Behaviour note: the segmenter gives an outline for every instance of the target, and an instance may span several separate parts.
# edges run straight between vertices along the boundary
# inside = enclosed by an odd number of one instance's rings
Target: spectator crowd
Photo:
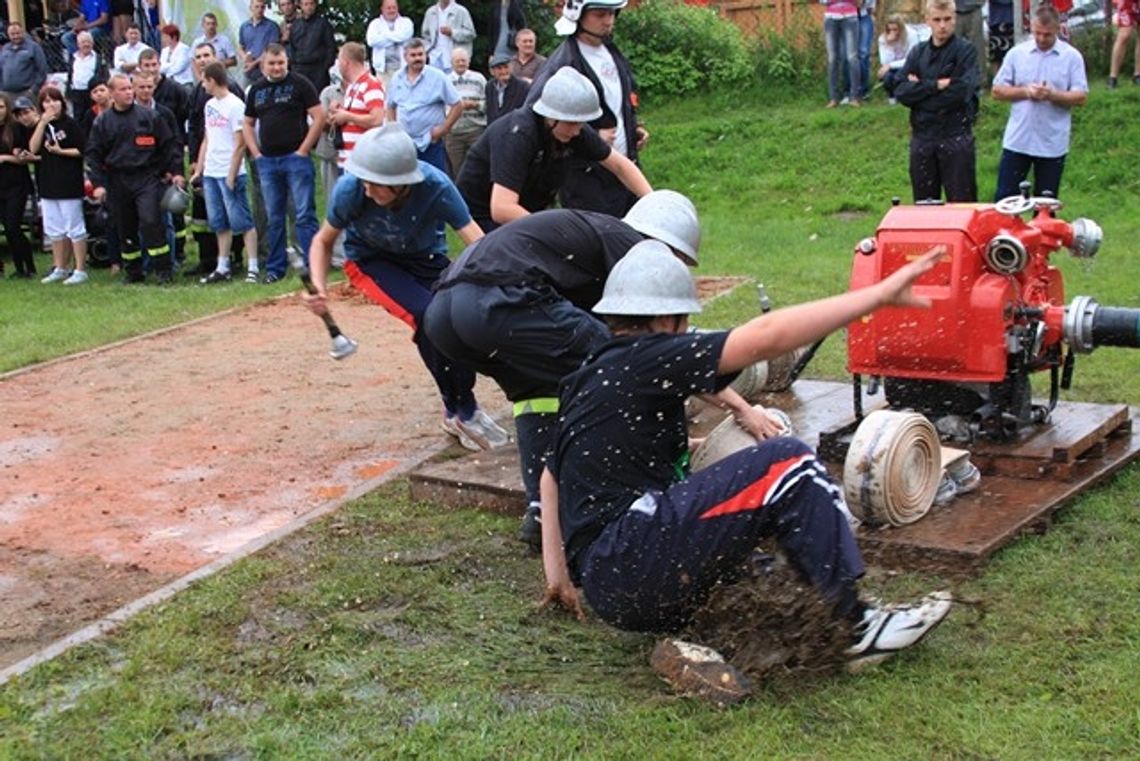
[[[206,284],[224,282],[242,267],[247,282],[273,283],[285,276],[290,260],[304,261],[317,229],[317,181],[328,198],[361,134],[394,120],[413,136],[420,156],[454,179],[488,124],[525,104],[530,83],[544,60],[518,0],[505,0],[486,25],[496,37],[497,60],[473,68],[471,57],[477,31],[470,11],[455,0],[440,0],[416,23],[400,13],[398,0],[383,0],[362,42],[339,40],[316,0],[279,0],[270,19],[265,0],[251,0],[246,19],[220,18],[220,12],[206,11],[190,30],[162,20],[158,0],[56,0],[47,15],[37,3],[26,3],[26,23],[9,22],[0,52],[0,170],[5,248],[0,273],[10,264],[9,276],[72,285],[88,282],[87,265],[108,266],[127,282],[171,283],[177,270]],[[38,274],[32,253],[34,233],[42,231],[44,246],[52,249],[52,270]],[[197,263],[187,263],[187,241],[198,254]],[[337,240],[338,264],[344,240]]]

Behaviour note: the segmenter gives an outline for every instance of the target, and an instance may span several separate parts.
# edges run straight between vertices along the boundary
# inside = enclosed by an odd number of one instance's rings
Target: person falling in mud
[[[634,631],[675,632],[683,629],[717,584],[736,581],[747,558],[762,539],[774,538],[794,568],[834,606],[834,616],[852,621],[855,640],[846,652],[849,670],[878,662],[919,641],[944,619],[952,605],[948,592],[936,592],[914,605],[884,607],[861,601],[856,585],[864,570],[842,491],[805,443],[790,437],[770,438],[689,476],[677,465],[688,452],[684,403],[688,396],[719,391],[745,366],[792,351],[884,306],[928,307],[928,300],[913,295],[910,285],[946,252],[938,246],[874,286],[764,314],[728,332],[688,333],[688,315],[702,311],[688,269],[661,242],[649,240],[636,244],[612,270],[594,312],[605,317],[614,335],[560,385],[560,420],[541,483],[543,560],[547,586],[542,605],[561,605],[584,619],[578,587],[598,616],[613,626]]]

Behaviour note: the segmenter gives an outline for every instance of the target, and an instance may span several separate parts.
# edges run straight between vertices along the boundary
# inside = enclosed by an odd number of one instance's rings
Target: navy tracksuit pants
[[[438,292],[428,309],[424,327],[430,339],[443,353],[494,379],[512,403],[543,398],[557,401],[559,381],[579,367],[587,355],[610,337],[609,331],[600,321],[547,286],[510,285],[498,286],[457,283]],[[556,422],[556,412],[516,412],[515,423],[524,487],[529,503],[539,503],[539,480]]]
[[[380,258],[374,258],[364,261],[347,261],[343,269],[355,287],[395,317],[406,323],[413,331],[413,339],[423,361],[436,383],[449,416],[457,415],[466,420],[476,411],[477,405],[474,393],[475,373],[469,366],[450,359],[438,350],[425,334],[422,328],[424,314],[432,298],[432,289],[439,275],[449,264],[448,258],[440,253],[432,256],[432,266],[421,273],[414,273],[390,261]]]
[[[777,438],[743,450],[664,490],[649,492],[605,528],[599,537],[573,559],[571,572],[597,614],[610,624],[627,630],[665,632],[683,629],[717,583],[736,581],[748,557],[762,539],[774,537],[792,565],[828,599],[836,601],[836,616],[851,616],[859,605],[854,584],[865,570],[850,527],[841,488],[832,481],[809,447],[795,438]]]

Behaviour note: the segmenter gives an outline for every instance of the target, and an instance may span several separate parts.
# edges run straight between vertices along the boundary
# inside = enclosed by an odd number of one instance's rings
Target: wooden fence
[[[822,29],[824,6],[816,0],[726,0],[722,2],[709,2],[709,6],[715,8],[721,17],[737,25],[747,37],[754,37],[766,32],[783,35],[789,30]],[[922,15],[922,0],[892,0],[888,2],[879,1],[876,10],[876,26],[889,13],[902,13],[916,21],[920,20]]]

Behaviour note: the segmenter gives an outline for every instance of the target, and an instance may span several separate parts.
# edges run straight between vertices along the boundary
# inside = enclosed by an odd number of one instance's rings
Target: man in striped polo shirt
[[[348,42],[341,46],[337,60],[337,65],[343,81],[344,96],[339,106],[334,104],[329,116],[329,123],[337,128],[341,138],[338,142],[338,166],[342,171],[349,154],[360,136],[369,129],[383,124],[385,113],[385,94],[381,82],[369,72],[366,49],[360,42]]]

